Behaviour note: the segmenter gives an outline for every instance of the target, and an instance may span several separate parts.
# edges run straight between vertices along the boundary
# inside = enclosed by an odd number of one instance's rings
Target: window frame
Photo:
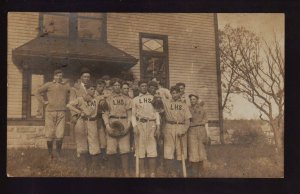
[[[93,40],[98,41],[107,42],[107,15],[106,13],[98,12],[102,14],[103,14],[103,18],[97,18],[86,16],[79,16],[78,13],[70,12],[68,12],[69,20],[69,33],[67,37],[64,36],[50,35],[54,38],[61,38],[74,39],[89,40]],[[78,26],[77,28],[78,22],[78,18],[90,19],[95,20],[99,20],[102,29],[100,33],[100,38],[98,39],[92,39],[79,37],[78,32]],[[43,30],[44,15],[50,15],[65,16],[65,15],[59,12],[40,12],[39,15],[39,36],[43,36],[44,33]],[[81,12],[84,13],[89,13],[87,12]]]
[[[143,80],[145,77],[145,68],[144,61],[142,60],[144,56],[163,57],[165,58],[165,62],[166,62],[165,66],[166,76],[166,85],[165,87],[169,88],[169,82],[170,84],[169,75],[169,59],[168,40],[168,35],[156,34],[141,32],[139,34],[139,41],[140,59],[140,75]],[[157,39],[163,40],[163,52],[155,51],[147,51],[143,50],[143,45],[142,38],[146,38]]]
[[[22,96],[23,100],[22,107],[22,118],[23,120],[34,121],[44,121],[45,117],[45,110],[43,107],[43,117],[39,118],[33,117],[31,114],[32,110],[31,109],[31,104],[32,98],[31,100],[32,93],[31,95],[32,85],[32,75],[34,74],[43,75],[44,77],[44,84],[50,80],[50,75],[46,73],[36,73],[29,69],[28,69],[23,72],[23,83]]]

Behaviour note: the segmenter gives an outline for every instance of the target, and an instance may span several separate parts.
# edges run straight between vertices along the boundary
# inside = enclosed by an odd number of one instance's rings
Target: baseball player
[[[153,98],[152,102],[153,106],[160,116],[160,122],[161,132],[158,138],[156,138],[157,142],[158,160],[158,168],[164,169],[163,168],[163,146],[163,133],[162,129],[164,129],[165,121],[165,117],[164,110],[162,104],[163,103],[157,103],[158,99],[160,102],[161,100],[160,94],[156,91],[158,90],[158,86],[157,82],[153,81],[149,81],[148,84],[148,92],[155,97]]]
[[[62,81],[63,75],[63,71],[59,69],[54,71],[54,78],[52,82],[48,82],[36,90],[36,94],[35,94],[39,102],[46,105],[45,116],[45,135],[47,139],[47,145],[49,156],[52,161],[53,155],[52,151],[53,147],[53,141],[56,140],[56,149],[59,159],[62,147],[64,133],[65,125],[65,115],[67,99],[69,94],[70,90],[69,86]],[[45,93],[47,97],[47,101],[42,97],[42,93]]]
[[[175,86],[179,87],[180,91],[181,101],[185,103],[189,106],[191,105],[189,100],[189,96],[185,91],[186,86],[185,83],[180,82],[175,84],[177,85]]]
[[[132,99],[133,95],[132,91],[128,82],[122,82],[122,84],[121,89],[123,94],[131,99]],[[134,135],[132,126],[131,125],[129,130],[130,136],[130,147],[132,153],[134,149]],[[130,159],[132,158],[130,153]],[[131,168],[131,165],[130,166]]]
[[[131,123],[131,113],[132,103],[130,98],[121,93],[121,83],[122,85],[121,79],[115,78],[111,80],[112,93],[109,97],[105,98],[108,105],[108,109],[103,115],[103,119],[106,127],[107,139],[107,151],[109,167],[111,171],[110,177],[116,176],[116,169],[118,165],[117,162],[117,155],[119,152],[121,160],[123,173],[125,177],[129,177],[129,157],[128,155],[130,151],[130,139],[129,130]],[[114,135],[114,129],[111,125],[115,122],[119,122],[124,126],[124,130],[117,136]]]
[[[101,159],[105,160],[105,161],[107,160],[106,151],[106,147],[107,143],[106,142],[106,138],[105,127],[104,122],[102,118],[102,114],[104,110],[101,110],[100,107],[98,112],[99,118],[97,119],[97,123],[99,135],[100,146],[101,152]],[[100,79],[98,79],[96,83],[97,83],[96,88],[95,96],[98,96],[104,98],[102,99],[106,99],[107,96],[105,96],[104,91],[106,84],[104,80]]]
[[[170,90],[172,97],[171,99],[167,99],[162,97],[163,106],[165,111],[166,121],[165,127],[163,131],[164,133],[164,152],[165,164],[167,168],[167,172],[168,176],[174,177],[178,176],[176,168],[180,162],[181,156],[182,151],[184,151],[184,158],[187,159],[187,136],[186,134],[188,130],[190,123],[191,114],[189,109],[187,105],[181,101],[180,94],[180,89],[176,86],[172,86]],[[182,141],[183,146],[183,150],[181,150],[180,141]],[[175,152],[177,161],[174,161],[174,156]]]
[[[172,98],[170,92],[167,88],[164,88],[164,87],[160,85],[160,81],[155,77],[154,77],[150,80],[156,82],[158,84],[158,88],[156,92],[156,93],[162,97],[167,98],[165,99],[170,99]]]
[[[139,159],[140,169],[140,177],[146,177],[145,170],[145,158],[149,159],[148,160],[150,175],[150,177],[155,177],[156,173],[155,174],[156,165],[157,149],[157,145],[155,137],[159,138],[160,130],[160,119],[159,114],[154,108],[151,103],[154,96],[147,92],[148,87],[147,82],[144,80],[139,82],[140,94],[133,99],[132,108],[132,123],[134,131],[135,136],[139,145],[138,147],[139,149],[135,151],[138,152]]]
[[[96,86],[91,83],[85,85],[87,93],[85,96],[76,98],[75,100],[69,102],[67,106],[70,110],[74,112],[80,116],[76,123],[75,128],[78,134],[76,144],[77,142],[77,149],[81,156],[84,156],[85,160],[85,164],[83,170],[85,170],[87,175],[90,171],[93,172],[96,170],[97,163],[99,160],[100,149],[99,142],[99,138],[97,126],[97,121],[98,107],[100,100],[103,100],[104,98],[100,96],[94,97],[95,91]],[[89,153],[91,157],[91,164],[90,160]]]
[[[103,80],[104,80],[106,85],[105,86],[104,91],[103,91],[105,96],[107,96],[111,95],[112,91],[112,88],[110,83],[111,81],[111,79],[109,75],[105,75],[100,78]]]
[[[122,92],[124,95],[129,97],[132,98],[132,95],[130,93],[130,88],[129,83],[125,82],[123,82],[121,87],[122,91]]]
[[[209,139],[208,123],[206,111],[204,109],[204,103],[203,101],[199,102],[199,98],[198,95],[192,94],[189,95],[191,105],[189,108],[192,115],[192,117],[189,131],[188,132],[188,149],[189,159],[191,166],[191,176],[194,177],[201,176],[201,172],[203,169],[203,161],[207,160],[207,156],[205,148],[205,144],[208,143]]]

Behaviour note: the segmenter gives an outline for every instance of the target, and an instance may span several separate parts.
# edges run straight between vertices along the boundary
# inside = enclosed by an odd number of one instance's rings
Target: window
[[[46,36],[59,37],[78,38],[83,39],[106,40],[106,15],[103,13],[75,13],[53,12],[40,13],[40,34],[43,36],[48,35]]]
[[[25,70],[23,74],[23,93],[22,91],[24,102],[23,100],[22,115],[26,120],[42,120],[44,117],[44,105],[40,104],[37,100],[35,96],[36,89],[44,84],[47,80],[46,81],[47,77],[41,73],[36,73],[32,72],[29,70]]]
[[[160,81],[161,85],[165,87],[169,87],[169,76],[168,53],[168,40],[166,35],[158,35],[154,34],[140,33],[140,53],[141,77],[144,79],[150,80],[151,78],[155,77]]]
[[[47,34],[51,36],[65,36],[65,37],[69,36],[69,14],[65,13],[54,13],[56,14],[50,13],[48,13],[43,15],[43,25],[42,29],[44,34]]]
[[[77,23],[78,29],[78,36],[79,38],[90,39],[100,39],[101,37],[102,32],[103,28],[103,18],[104,20],[103,14],[99,13],[78,13],[78,25]]]
[[[44,117],[44,111],[43,104],[38,102],[34,94],[37,89],[44,84],[44,75],[32,74],[31,75],[31,79],[30,96],[30,118],[35,118],[40,119]]]

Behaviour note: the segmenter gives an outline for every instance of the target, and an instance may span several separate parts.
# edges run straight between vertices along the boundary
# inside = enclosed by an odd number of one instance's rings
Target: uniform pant
[[[75,136],[77,149],[77,153],[85,153],[89,152],[91,155],[95,155],[100,153],[99,138],[99,136],[97,128],[97,121],[92,121],[84,120],[81,118],[79,118],[75,126]]]
[[[141,122],[137,122],[137,129],[139,132],[139,134],[137,138],[139,145],[139,151],[138,149],[139,154],[139,158],[152,157],[157,157],[157,145],[155,137],[156,126],[156,122],[154,121],[151,121],[143,123]]]
[[[100,148],[103,149],[101,148],[106,148],[107,145],[106,138],[105,126],[103,122],[102,118],[99,118],[97,121],[97,122],[99,137]]]
[[[107,153],[108,155],[117,154],[119,148],[119,153],[122,154],[129,153],[130,151],[130,136],[129,131],[125,136],[119,137],[111,137],[108,133],[107,136]],[[110,123],[117,120],[118,121],[119,121],[123,124],[125,128],[128,128],[128,120],[126,119],[119,119],[111,118],[110,121]]]
[[[190,127],[188,134],[188,143],[189,157],[189,161],[192,162],[197,162],[202,161],[207,159],[207,154],[205,148],[204,142],[206,141],[207,137],[207,135],[206,130],[204,126],[199,126],[195,127]]]
[[[176,152],[176,156],[177,160],[181,160],[181,156],[180,139],[178,138],[182,138],[182,139],[184,154],[185,159],[187,159],[187,136],[186,134],[180,137],[176,136],[179,131],[185,130],[184,129],[185,126],[180,124],[172,124],[166,123],[164,131],[164,158],[167,159],[174,159],[174,155]]]
[[[47,139],[47,141],[51,141],[56,139],[59,140],[63,139],[65,126],[65,111],[46,111],[45,114],[45,135]]]

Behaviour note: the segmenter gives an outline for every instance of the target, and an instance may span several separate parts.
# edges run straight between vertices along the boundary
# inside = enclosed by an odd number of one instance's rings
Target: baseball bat
[[[136,177],[139,177],[139,146],[138,135],[136,132],[135,137],[135,151],[136,161],[135,159],[136,167]]]
[[[183,146],[182,137],[179,137],[180,145],[181,153],[182,167],[183,173],[183,177],[187,177],[186,167],[184,154],[184,150]]]

